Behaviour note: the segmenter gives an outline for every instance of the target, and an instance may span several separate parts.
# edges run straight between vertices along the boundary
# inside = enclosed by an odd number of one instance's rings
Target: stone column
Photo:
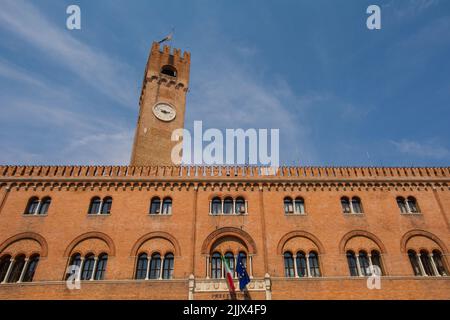
[[[361,276],[362,278],[363,275],[361,271],[361,269],[359,259],[359,254],[355,254],[356,262],[357,266],[357,270],[358,276]]]
[[[420,253],[416,253],[416,257],[418,261],[420,270],[421,270],[422,276],[429,276],[426,273],[420,257]]]
[[[21,283],[25,274],[25,272],[27,268],[29,260],[28,256],[26,259],[25,257],[25,262],[23,267],[19,278],[18,283]]]
[[[296,260],[297,256],[296,254],[293,255],[294,269],[294,277],[296,278],[298,277],[298,273]]]
[[[306,254],[306,259],[307,269],[306,267],[307,271],[307,277],[311,277],[310,267],[309,258],[309,254]]]
[[[8,269],[6,273],[5,277],[2,282],[2,283],[6,283],[7,282],[9,277],[15,260],[13,259],[15,258],[11,258],[10,261],[10,265],[9,263]]]
[[[94,264],[92,272],[90,279],[90,281],[93,281],[94,279],[94,275],[95,277],[96,270],[98,259],[98,258],[96,255],[94,258]]]
[[[80,262],[80,264],[77,276],[76,275],[76,280],[80,281],[81,279],[82,270],[84,262],[84,257],[81,257]]]
[[[146,275],[145,280],[148,280],[149,279],[150,267],[150,263],[151,259],[150,256],[147,256],[147,262]]]
[[[163,279],[162,278],[164,263],[164,257],[161,256],[160,264],[161,262],[160,267],[159,280]]]
[[[437,267],[433,258],[433,253],[429,253],[429,256],[431,263],[435,276],[441,276],[439,272],[438,271]]]
[[[368,253],[369,266],[370,274],[371,276],[374,272],[372,271],[374,271],[373,264],[371,257],[371,253]]]

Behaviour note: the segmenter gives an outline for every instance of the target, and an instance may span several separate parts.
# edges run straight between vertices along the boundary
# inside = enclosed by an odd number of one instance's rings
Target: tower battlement
[[[161,45],[157,42],[152,42],[151,54],[153,53],[157,54],[158,52],[163,55],[168,56],[173,56],[175,59],[182,60],[185,62],[190,62],[190,52],[186,51],[182,52],[181,49],[177,48],[172,48],[171,46],[167,45],[163,45],[161,49]]]

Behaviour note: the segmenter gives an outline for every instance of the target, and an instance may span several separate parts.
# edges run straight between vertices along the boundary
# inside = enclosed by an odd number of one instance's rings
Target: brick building
[[[244,260],[251,278],[246,297],[253,299],[450,299],[449,262],[450,168],[302,167],[283,167],[274,174],[268,174],[262,167],[197,167],[171,165],[170,152],[173,146],[170,137],[173,130],[184,126],[185,101],[189,81],[190,55],[154,43],[147,63],[140,102],[140,108],[130,166],[0,166],[0,299],[227,299],[228,291],[224,278],[222,255],[234,271],[238,255]],[[379,289],[367,285],[374,267],[382,273]]]

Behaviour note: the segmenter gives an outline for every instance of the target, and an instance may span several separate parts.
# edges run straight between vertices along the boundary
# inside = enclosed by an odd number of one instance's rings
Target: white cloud
[[[50,82],[5,61],[0,61],[0,77],[6,77],[9,81],[13,80],[19,82],[23,91],[28,93],[24,96],[11,95],[6,92],[2,98],[2,115],[0,123],[4,131],[7,125],[15,123],[15,130],[19,131],[21,137],[29,137],[28,139],[16,140],[4,139],[0,140],[0,162],[11,164],[125,164],[129,162],[133,131],[117,121],[113,121],[109,115],[97,117],[82,112],[75,92]],[[50,130],[54,139],[42,140]],[[32,143],[39,143],[41,148],[36,148]],[[10,132],[4,134],[10,135]]]
[[[397,149],[400,152],[411,156],[415,156],[423,158],[439,159],[443,159],[450,158],[450,150],[443,146],[438,144],[435,140],[430,140],[425,142],[421,142],[403,139],[399,141],[390,141]]]
[[[389,8],[393,8],[395,13],[398,18],[412,18],[420,14],[426,10],[440,3],[440,0],[410,0],[402,1],[393,0],[382,7]]]
[[[8,61],[3,58],[0,62],[0,78],[4,78],[7,84],[13,84],[12,88],[20,88],[21,95],[3,86],[0,124],[3,129],[5,138],[0,140],[0,162],[11,164],[128,164],[130,156],[133,132],[123,121],[108,113],[98,117],[96,111],[88,112],[84,103],[90,96],[84,95],[80,98],[78,88],[68,87],[54,79],[44,77]],[[131,88],[134,79],[129,76],[129,66],[108,56],[100,51],[93,49],[71,36],[64,23],[59,26],[54,25],[31,4],[18,0],[16,1],[3,1],[0,13],[0,26],[9,29],[12,35],[21,41],[25,40],[30,47],[39,50],[52,59],[53,64],[60,64],[63,70],[67,70],[68,77],[75,74],[92,87],[125,107],[137,110],[137,95]],[[5,129],[13,124],[12,131]]]
[[[78,76],[93,87],[114,99],[124,106],[134,108],[137,100],[129,75],[130,67],[121,61],[112,59],[105,53],[90,47],[72,36],[70,31],[65,28],[65,24],[56,25],[50,21],[32,4],[19,0],[3,0],[0,12],[0,26],[4,27],[50,57],[54,61],[60,63],[72,73]]]

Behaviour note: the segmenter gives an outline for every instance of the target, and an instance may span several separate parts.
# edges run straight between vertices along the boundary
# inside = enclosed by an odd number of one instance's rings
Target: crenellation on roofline
[[[276,170],[270,167],[254,166],[26,166],[4,165],[0,167],[0,180],[45,178],[50,179],[78,179],[139,178],[185,178],[207,180],[221,178],[219,179],[235,180],[241,178],[249,179],[290,180],[302,179],[323,180],[340,180],[344,179],[353,180],[389,180],[393,179],[406,180],[450,180],[450,167],[320,167],[308,166],[300,167],[282,166]]]

